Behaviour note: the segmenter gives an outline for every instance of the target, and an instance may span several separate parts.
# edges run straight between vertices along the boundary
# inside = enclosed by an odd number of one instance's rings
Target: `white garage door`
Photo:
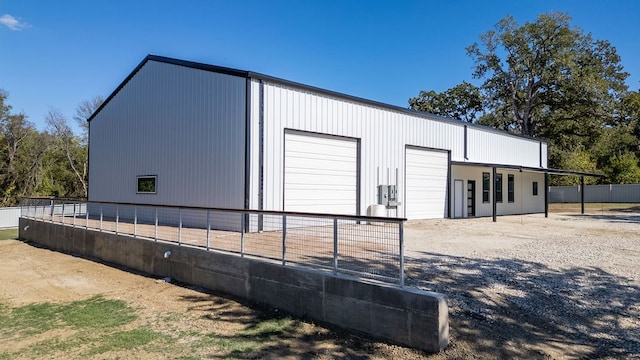
[[[284,211],[344,214],[355,215],[357,210],[358,174],[358,144],[356,140],[289,133],[285,133]]]
[[[448,163],[448,153],[443,151],[433,151],[421,149],[406,148],[406,192],[405,203],[406,201],[405,214],[406,218],[411,219],[441,218],[446,217],[446,211]]]

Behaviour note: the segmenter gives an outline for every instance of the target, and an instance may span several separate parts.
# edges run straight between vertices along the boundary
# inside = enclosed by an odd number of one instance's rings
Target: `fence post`
[[[55,204],[53,199],[50,202],[51,206],[50,215],[50,222],[53,223],[54,219]]]
[[[404,287],[405,278],[404,267],[404,241],[403,226],[404,224],[401,220],[399,223],[399,240],[400,262],[400,287]]]
[[[72,225],[74,229],[76,225],[76,204],[74,201],[73,206],[73,218]]]
[[[88,209],[88,203],[86,203],[85,206],[85,229],[88,229],[89,214]]]
[[[338,262],[337,258],[338,252],[338,219],[334,217],[333,222],[333,267],[334,273],[337,273],[338,269]]]
[[[282,229],[283,227],[282,234],[283,234],[282,241],[283,241],[282,246],[282,265],[284,266],[286,263],[286,215],[283,215],[282,220]]]
[[[241,218],[242,223],[241,224],[241,257],[244,257],[245,247],[245,234],[244,230],[245,216],[247,214],[243,212]]]
[[[120,206],[116,205],[116,215],[115,230],[115,234],[118,235],[119,225],[119,207]]]
[[[210,229],[211,231],[210,222],[210,211],[208,208],[207,213],[207,223],[206,242],[206,249],[209,250],[210,250]]]
[[[100,232],[104,231],[103,230],[103,207],[101,204],[100,209]]]
[[[134,229],[133,233],[135,239],[137,235],[137,208],[138,207],[134,206]]]
[[[154,235],[154,240],[157,241],[158,239],[158,209],[156,206],[155,211],[155,218]]]
[[[182,208],[179,208],[179,227],[178,240],[178,244],[181,245],[182,233]]]

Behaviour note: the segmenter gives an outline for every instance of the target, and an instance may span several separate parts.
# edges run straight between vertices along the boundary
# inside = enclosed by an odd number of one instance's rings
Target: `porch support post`
[[[492,190],[493,188],[492,194],[493,192],[492,201],[492,210],[493,222],[497,222],[497,204],[496,197],[497,193],[496,184],[497,171],[496,166],[492,167],[492,184],[493,182]]]
[[[581,214],[584,214],[585,212],[585,205],[584,207],[585,201],[585,188],[584,179],[584,175],[582,175],[581,178]]]
[[[549,191],[548,180],[548,173],[545,172],[544,175],[544,200],[545,206],[544,204],[545,212],[545,218],[548,218],[548,211],[549,207],[548,198]]]

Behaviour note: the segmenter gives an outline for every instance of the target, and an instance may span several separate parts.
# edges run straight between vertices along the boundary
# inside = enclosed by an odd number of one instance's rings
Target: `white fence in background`
[[[7,207],[5,208],[0,208],[0,229],[9,228],[17,228],[19,225],[20,207]]]
[[[608,185],[585,185],[584,194],[584,199],[586,203],[640,203],[640,184],[610,184]],[[577,203],[581,202],[581,186],[551,186],[549,189],[549,203]]]

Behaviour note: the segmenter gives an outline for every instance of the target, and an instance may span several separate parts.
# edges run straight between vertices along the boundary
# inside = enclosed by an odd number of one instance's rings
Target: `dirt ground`
[[[438,354],[428,354],[351,335],[337,329],[328,329],[303,321],[294,336],[290,334],[275,340],[258,358],[438,359],[513,358],[640,358],[640,214],[605,212],[586,216],[571,214],[550,214],[549,220],[540,215],[499,217],[496,224],[489,219],[441,220],[409,222],[405,227],[407,282],[410,286],[444,293],[449,297],[450,317],[450,347]],[[153,325],[168,314],[181,314],[171,325],[173,332],[213,328],[219,333],[231,336],[246,327],[246,318],[278,316],[274,309],[267,309],[230,298],[128,272],[85,259],[55,252],[15,240],[0,241],[0,303],[15,306],[44,302],[59,303],[85,299],[97,295],[126,301],[142,315],[138,321]],[[198,358],[221,358],[226,354],[213,347],[200,349],[189,355]],[[178,358],[185,354],[153,354],[134,352],[124,356],[136,358]],[[5,350],[25,345],[17,342],[0,344]],[[123,357],[124,354],[106,354],[106,358]]]

